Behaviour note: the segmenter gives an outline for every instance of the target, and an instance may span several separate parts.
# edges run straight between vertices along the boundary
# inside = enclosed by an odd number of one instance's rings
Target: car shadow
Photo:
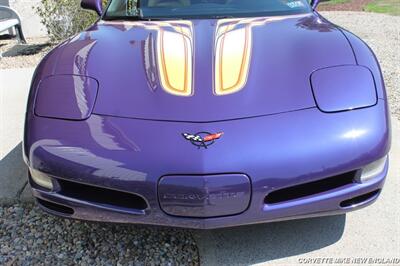
[[[10,48],[6,51],[2,53],[2,57],[6,57],[25,56],[37,54],[51,45],[50,43],[45,43],[43,44],[16,44]]]
[[[295,220],[254,225],[206,231],[195,231],[194,234],[199,249],[200,261],[202,265],[248,265],[258,263],[267,262],[276,259],[288,257],[314,251],[333,244],[340,240],[344,231],[346,216],[341,215]]]
[[[27,168],[23,160],[22,153],[22,143],[20,143],[6,154],[0,161],[0,202],[5,203],[12,202],[17,200],[19,194],[24,187],[27,181]]]

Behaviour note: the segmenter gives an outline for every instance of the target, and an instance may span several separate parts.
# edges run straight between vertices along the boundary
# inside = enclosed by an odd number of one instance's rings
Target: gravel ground
[[[45,214],[37,207],[30,205],[15,205],[11,207],[0,207],[0,265],[129,265],[199,265],[197,248],[189,230],[165,228],[150,226],[138,226],[94,223],[62,219]]]
[[[400,120],[400,25],[400,17],[392,16],[383,14],[360,12],[340,12],[328,11],[326,12],[321,12],[322,15],[332,22],[346,29],[355,34],[365,41],[372,49],[375,53],[378,59],[382,69],[388,94],[392,114],[398,119]]]

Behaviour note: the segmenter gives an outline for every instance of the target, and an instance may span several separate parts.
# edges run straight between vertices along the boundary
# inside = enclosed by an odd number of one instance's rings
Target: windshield
[[[112,0],[105,14],[105,19],[154,19],[158,18],[162,19],[181,18],[208,18],[253,17],[260,16],[283,15],[297,14],[310,12],[310,6],[306,0]]]

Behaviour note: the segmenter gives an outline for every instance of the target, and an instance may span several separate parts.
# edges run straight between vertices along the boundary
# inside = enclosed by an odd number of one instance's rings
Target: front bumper
[[[188,123],[149,121],[93,115],[85,121],[69,121],[32,117],[28,118],[24,146],[26,160],[29,167],[51,175],[56,185],[54,191],[46,191],[30,180],[34,195],[45,210],[57,215],[86,220],[128,223],[139,223],[205,229],[342,213],[364,207],[376,200],[383,186],[388,169],[387,163],[383,171],[374,178],[365,183],[349,182],[330,189],[301,197],[270,204],[266,202],[266,196],[272,192],[285,188],[350,173],[356,174],[366,165],[387,155],[390,145],[390,126],[385,102],[380,100],[377,105],[371,108],[332,114],[322,113],[314,108],[300,111],[241,120],[209,123]],[[239,211],[218,215],[218,209],[209,216],[197,217],[169,214],[161,207],[159,195],[159,184],[164,176],[216,176],[231,174],[248,176],[250,185],[248,204]],[[129,208],[129,197],[121,204],[116,201],[88,198],[89,192],[92,187],[121,191],[121,199],[126,193],[138,196],[146,202],[146,208]],[[199,149],[182,138],[181,132],[224,132],[224,137],[207,149]],[[66,181],[78,185],[89,186],[89,190],[75,189],[76,193],[66,193],[62,188]],[[69,212],[62,211],[65,206]],[[227,192],[225,187],[220,192]]]

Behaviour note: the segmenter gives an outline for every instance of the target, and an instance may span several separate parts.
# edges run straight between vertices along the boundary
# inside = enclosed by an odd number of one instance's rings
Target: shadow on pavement
[[[1,55],[4,57],[12,57],[24,55],[26,56],[28,55],[32,55],[36,54],[40,52],[44,49],[50,46],[50,44],[49,43],[45,43],[43,44],[17,44],[13,46],[6,51]]]
[[[195,232],[196,239],[200,254],[200,260],[202,265],[246,265],[265,262],[276,259],[288,257],[314,251],[333,244],[339,240],[343,234],[345,225],[346,215],[339,215],[337,216],[331,216],[289,221],[263,224],[224,229],[219,229],[208,231],[199,231]]]
[[[18,194],[24,186],[27,180],[27,168],[23,160],[22,153],[22,143],[20,143],[10,151],[5,157],[0,160],[0,203],[8,203],[17,200]]]

